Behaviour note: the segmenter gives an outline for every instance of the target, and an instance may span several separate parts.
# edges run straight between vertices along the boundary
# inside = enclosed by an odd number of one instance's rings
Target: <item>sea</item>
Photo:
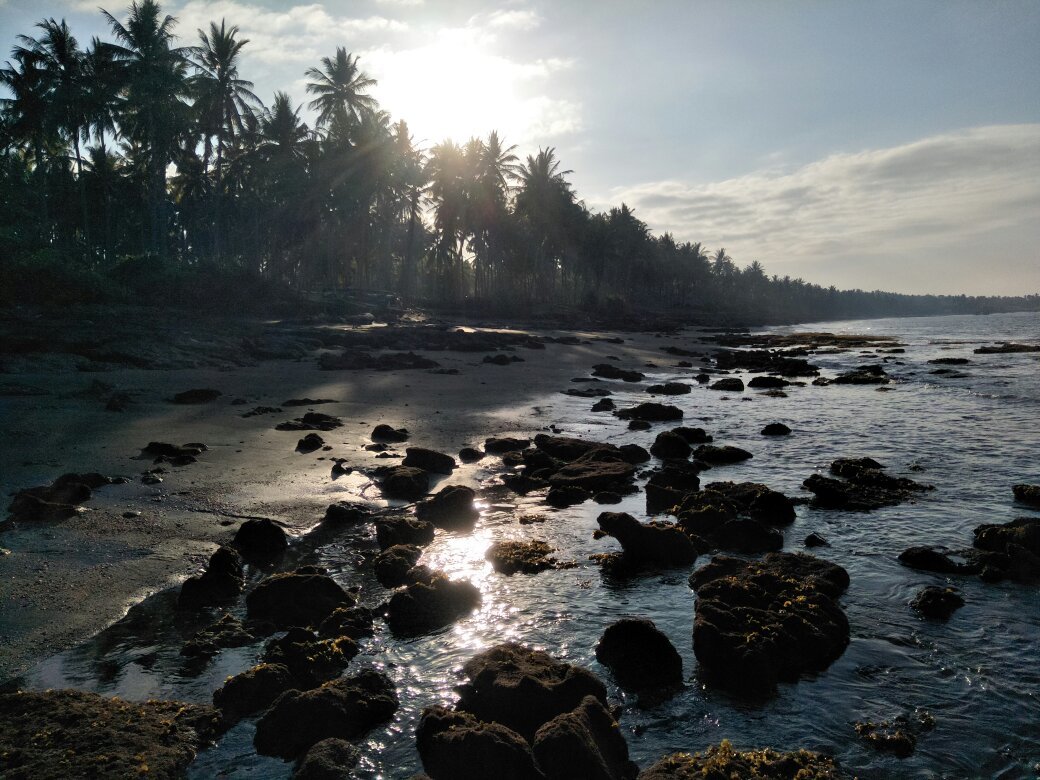
[[[774,696],[749,703],[701,681],[691,639],[696,595],[687,582],[691,570],[709,562],[705,554],[690,568],[654,572],[624,580],[607,577],[587,556],[619,549],[614,539],[593,539],[599,507],[591,502],[564,510],[549,510],[540,499],[491,490],[472,534],[439,534],[421,562],[478,584],[484,600],[478,611],[441,632],[402,642],[379,629],[346,672],[376,667],[395,679],[402,704],[393,721],[364,738],[356,778],[408,778],[421,770],[413,733],[423,707],[454,702],[463,662],[502,640],[521,642],[592,670],[606,682],[612,700],[623,707],[620,724],[633,760],[644,768],[673,751],[696,752],[727,738],[736,748],[806,749],[831,754],[849,775],[864,778],[1034,778],[1040,771],[1040,587],[915,571],[896,559],[909,546],[970,547],[974,527],[1040,513],[1013,500],[1012,484],[1040,482],[1040,353],[978,355],[973,349],[1001,342],[1040,341],[1040,313],[814,322],[767,330],[778,334],[812,331],[891,337],[906,349],[902,355],[856,350],[811,355],[824,377],[881,360],[894,381],[880,392],[876,386],[833,385],[788,387],[786,398],[753,392],[723,393],[696,386],[690,394],[666,399],[684,409],[684,424],[703,427],[720,443],[744,447],[754,458],[702,474],[702,480],[760,481],[791,496],[808,496],[801,483],[840,457],[872,456],[893,473],[935,486],[909,503],[863,513],[798,506],[796,522],[784,530],[786,551],[804,551],[803,539],[814,531],[830,543],[811,552],[848,570],[852,584],[840,600],[852,628],[846,651],[826,671],[781,685]],[[258,647],[222,651],[203,671],[187,667],[178,653],[184,630],[160,593],[91,642],[45,661],[23,678],[27,687],[73,687],[136,699],[151,697],[206,702],[226,678],[255,662]],[[641,707],[595,659],[594,648],[605,628],[622,617],[650,618],[670,639],[684,660],[685,688],[664,703]],[[252,747],[255,719],[243,721],[197,758],[187,774],[192,778],[288,778],[293,764],[256,755]],[[637,433],[609,414],[589,412],[592,400],[556,394],[532,401],[567,435],[648,447],[663,426]],[[578,567],[509,577],[494,573],[483,554],[494,540],[543,538]],[[920,735],[915,752],[905,759],[877,752],[856,734],[856,722],[933,716],[935,728]],[[345,538],[314,550],[304,562],[325,566],[345,586],[361,585],[363,597],[375,605],[382,594],[351,540]],[[922,618],[908,604],[927,584],[957,587],[966,603],[945,623]],[[700,369],[679,369],[665,353],[654,368],[644,368],[648,382],[687,381]],[[647,399],[645,391],[618,383],[611,398],[621,407]],[[642,492],[608,509],[646,516]],[[936,358],[967,358],[952,374],[934,374]],[[759,431],[773,421],[790,426],[790,436],[764,437]],[[519,514],[545,514],[544,524],[518,525]],[[489,459],[484,481],[493,484],[500,469]]]

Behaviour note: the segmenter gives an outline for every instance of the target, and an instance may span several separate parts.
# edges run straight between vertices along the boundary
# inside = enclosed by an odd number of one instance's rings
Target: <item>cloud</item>
[[[493,29],[510,29],[527,31],[539,27],[543,18],[535,11],[531,9],[519,9],[517,10],[497,10],[489,14],[476,16],[472,18],[470,23],[475,26],[484,25]]]
[[[377,4],[383,5],[409,7],[420,6],[424,4],[425,0],[376,0]]]
[[[626,202],[655,230],[672,232],[678,239],[700,241],[711,247],[724,246],[739,261],[761,260],[770,272],[858,286],[900,288],[891,275],[906,279],[916,289],[963,291],[962,279],[990,289],[1021,289],[1020,282],[1040,289],[1040,221],[1040,124],[983,126],[929,137],[900,146],[834,155],[793,170],[770,169],[710,184],[668,180],[615,189],[597,205]],[[1032,269],[1020,280],[999,278],[1002,260],[1010,267]]]

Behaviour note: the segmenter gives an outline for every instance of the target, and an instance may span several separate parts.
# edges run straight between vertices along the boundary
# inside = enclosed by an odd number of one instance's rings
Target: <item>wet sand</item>
[[[33,386],[48,391],[42,396],[0,395],[0,489],[5,497],[22,488],[48,483],[65,472],[95,472],[131,478],[128,484],[99,488],[80,515],[63,521],[0,526],[0,681],[19,675],[38,661],[86,639],[121,618],[132,605],[198,571],[219,543],[228,541],[244,517],[269,517],[298,535],[317,524],[328,504],[351,497],[385,503],[376,487],[359,471],[333,480],[330,458],[339,457],[358,470],[396,463],[363,449],[375,424],[384,423],[410,430],[410,444],[455,454],[464,446],[481,446],[487,436],[534,433],[554,423],[552,398],[609,356],[620,357],[619,367],[637,368],[649,361],[665,367],[681,359],[660,352],[665,344],[697,349],[697,334],[689,331],[677,336],[552,331],[536,335],[578,335],[583,344],[548,344],[545,350],[517,349],[524,361],[503,366],[483,363],[484,353],[420,352],[459,372],[458,376],[421,371],[320,371],[313,355],[299,360],[271,360],[245,367],[144,370],[121,368],[90,374],[51,356],[0,376],[0,384]],[[204,442],[209,448],[195,464],[169,470],[159,485],[142,485],[139,475],[153,465],[139,450],[151,441]],[[303,455],[294,450],[302,432],[274,430],[276,424],[302,415],[309,408],[342,418],[344,426],[321,435],[332,449]],[[99,379],[132,397],[125,413],[106,411],[103,400],[73,396]],[[205,387],[220,390],[223,396],[206,405],[174,405],[167,400],[178,391]],[[283,407],[283,412],[242,418],[254,406],[280,406],[287,398],[335,398],[336,403],[310,407]],[[475,486],[475,466],[461,465],[450,482]],[[622,345],[603,341],[618,335],[626,340]]]

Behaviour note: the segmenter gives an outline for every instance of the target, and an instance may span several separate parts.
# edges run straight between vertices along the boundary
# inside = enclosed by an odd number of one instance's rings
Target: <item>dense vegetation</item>
[[[261,286],[299,290],[380,289],[435,303],[517,309],[548,304],[614,311],[628,307],[679,310],[694,319],[723,315],[766,321],[1037,307],[1038,299],[970,299],[828,289],[796,279],[768,277],[758,261],[740,269],[725,252],[651,233],[626,205],[594,214],[576,196],[552,147],[520,160],[496,132],[460,145],[448,139],[427,150],[416,148],[405,120],[394,122],[369,93],[375,82],[360,69],[358,59],[341,48],[306,73],[315,125],[310,128],[284,92],[265,105],[237,69],[246,40],[223,21],[198,32],[196,45],[182,47],[174,34],[175,22],[152,0],[137,0],[123,21],[104,11],[113,39],[81,46],[64,20],[46,19],[29,35],[21,35],[0,76],[7,93],[0,114],[0,284],[8,299],[105,297],[119,290],[165,302],[185,297],[184,290],[237,291],[244,300]]]

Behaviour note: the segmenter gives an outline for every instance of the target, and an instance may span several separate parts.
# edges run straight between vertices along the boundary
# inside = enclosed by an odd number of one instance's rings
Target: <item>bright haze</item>
[[[373,93],[394,118],[404,118],[425,147],[450,136],[460,141],[495,129],[524,153],[553,145],[580,197],[594,210],[626,202],[653,230],[727,251],[741,266],[758,259],[770,274],[789,275],[828,285],[918,293],[1023,294],[1040,290],[1040,2],[880,2],[631,1],[490,3],[426,0],[338,0],[294,3],[265,0],[178,0],[163,7],[178,18],[182,46],[197,43],[196,30],[224,17],[249,39],[240,70],[266,102],[278,88],[305,103],[305,70],[344,45],[379,82]],[[0,0],[0,27],[10,39],[45,16],[66,17],[81,41],[108,34],[98,4],[122,19],[127,4],[102,0]]]

